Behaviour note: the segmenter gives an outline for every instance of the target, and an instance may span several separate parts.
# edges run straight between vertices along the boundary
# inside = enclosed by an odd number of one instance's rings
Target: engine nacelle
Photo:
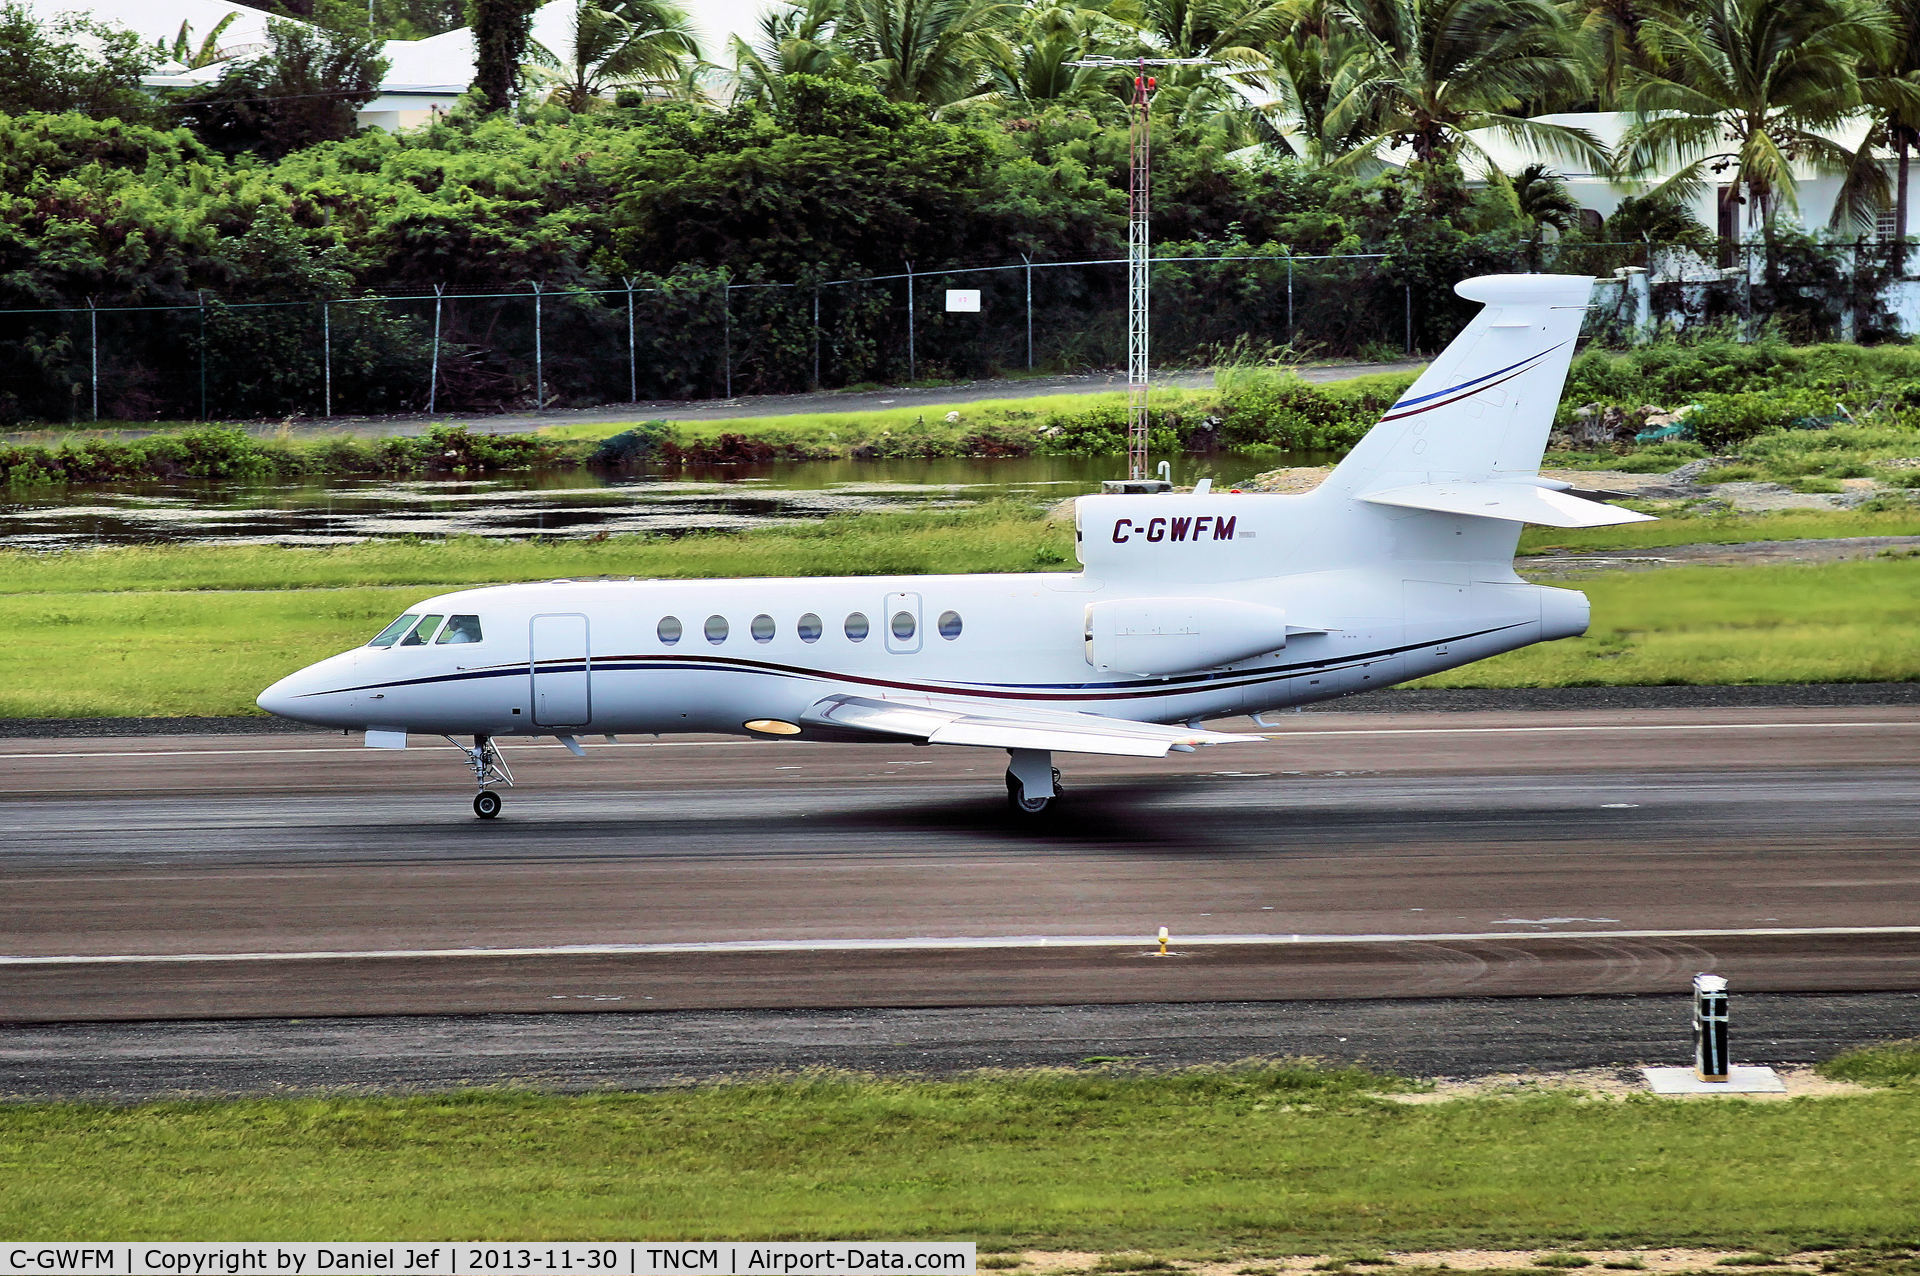
[[[1168,597],[1105,601],[1088,605],[1085,612],[1086,659],[1099,671],[1152,676],[1188,672],[1226,665],[1285,648],[1287,635],[1286,612],[1276,608],[1228,599]]]

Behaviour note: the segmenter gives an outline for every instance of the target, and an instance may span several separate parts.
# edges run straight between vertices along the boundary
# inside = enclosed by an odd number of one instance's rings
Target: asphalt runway
[[[521,780],[498,822],[474,821],[460,755],[421,739],[405,754],[370,752],[337,735],[0,739],[0,1018],[17,1023],[583,1011],[1039,1006],[1676,992],[1698,970],[1719,970],[1742,992],[1896,992],[1920,989],[1920,707],[1896,705],[1288,715],[1272,740],[1154,761],[1064,757],[1069,806],[1045,831],[1014,822],[1001,806],[1002,755],[982,750],[681,739],[589,743],[585,760],[543,743],[510,751]],[[1154,956],[1150,936],[1164,924],[1174,935],[1169,956]]]
[[[1303,1057],[1360,1064],[1405,1075],[1464,1078],[1565,1069],[1616,1068],[1631,1082],[1634,1064],[1684,1064],[1690,1057],[1690,998],[1666,997],[1554,997],[758,1011],[685,1011],[650,1014],[446,1016],[0,1025],[0,1099],[121,1101],[188,1096],[330,1092],[434,1092],[475,1085],[534,1087],[549,1090],[636,1089],[818,1069],[938,1076],[989,1068],[1110,1066],[1159,1069],[1247,1060]],[[1920,992],[1841,994],[1741,994],[1733,1000],[1732,1055],[1739,1064],[1804,1065],[1829,1058],[1844,1048],[1912,1033],[1920,1017]]]

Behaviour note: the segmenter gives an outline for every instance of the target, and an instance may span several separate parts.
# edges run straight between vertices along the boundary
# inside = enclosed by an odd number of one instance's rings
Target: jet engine
[[[1170,597],[1102,601],[1085,608],[1086,660],[1098,671],[1153,676],[1188,672],[1226,665],[1282,649],[1287,641],[1286,613],[1278,608],[1227,599]]]

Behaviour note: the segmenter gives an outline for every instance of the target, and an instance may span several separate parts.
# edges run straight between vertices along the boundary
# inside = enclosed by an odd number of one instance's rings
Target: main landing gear
[[[1036,819],[1048,815],[1053,809],[1060,792],[1059,784],[1060,772],[1051,765],[1051,752],[1047,750],[1009,749],[1010,763],[1005,778],[1009,808],[1020,816]]]
[[[467,762],[475,777],[479,790],[473,801],[473,809],[476,816],[483,819],[493,819],[499,815],[503,804],[502,796],[488,787],[497,784],[511,787],[514,783],[512,773],[491,737],[475,736],[472,748],[460,744],[450,736],[446,738],[466,755]]]

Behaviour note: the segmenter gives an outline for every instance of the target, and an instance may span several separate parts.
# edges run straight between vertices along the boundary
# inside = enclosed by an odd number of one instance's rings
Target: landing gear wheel
[[[1059,772],[1055,769],[1053,773],[1055,793],[1045,797],[1027,797],[1024,784],[1010,771],[1005,776],[1009,808],[1027,817],[1040,817],[1049,813],[1060,795]]]
[[[501,796],[497,793],[490,790],[483,790],[474,797],[473,806],[475,815],[483,819],[493,819],[500,813],[503,803]]]

